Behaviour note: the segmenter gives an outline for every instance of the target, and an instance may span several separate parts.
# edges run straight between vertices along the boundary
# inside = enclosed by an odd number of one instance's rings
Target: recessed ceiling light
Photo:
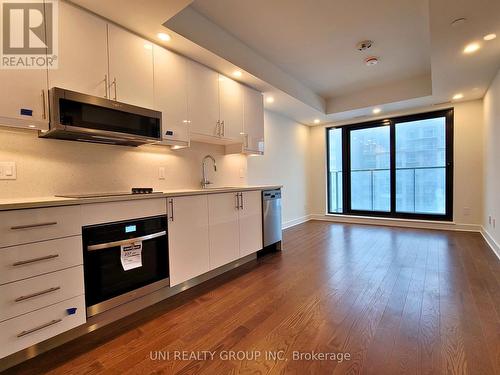
[[[319,124],[320,123],[320,119],[314,119],[314,124]]]
[[[152,45],[148,43],[146,43],[145,45],[144,43],[144,48],[148,50],[151,50],[152,49]]]
[[[274,97],[270,96],[269,95],[266,99],[266,102],[269,103],[274,103]]]
[[[494,40],[497,36],[496,34],[492,33],[486,35],[482,38],[486,41],[489,41]]]
[[[372,111],[373,114],[377,114],[381,113],[382,109],[381,111],[381,108],[374,108]]]
[[[168,34],[161,32],[157,34],[157,36],[160,40],[165,41],[169,41],[171,40],[171,36]]]
[[[454,100],[459,100],[463,98],[465,96],[461,93],[459,93],[455,94],[452,98]]]
[[[29,125],[29,128],[34,128],[37,126],[33,125]]]
[[[479,50],[480,48],[480,44],[476,42],[474,42],[465,46],[465,47],[463,51],[464,53],[469,54],[473,53]]]
[[[237,77],[241,77],[242,76],[242,72],[238,70],[237,70],[233,72],[233,76]]]

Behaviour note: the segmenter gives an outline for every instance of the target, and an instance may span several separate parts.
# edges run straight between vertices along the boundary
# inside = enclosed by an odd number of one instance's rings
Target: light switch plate
[[[166,176],[165,178],[165,167],[159,167],[158,174],[159,179],[161,180],[165,180]]]
[[[16,165],[15,162],[0,162],[0,180],[15,180],[17,177]]]

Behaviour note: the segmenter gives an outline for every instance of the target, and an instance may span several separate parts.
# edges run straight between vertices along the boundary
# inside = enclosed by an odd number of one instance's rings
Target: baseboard
[[[301,217],[285,222],[282,224],[282,228],[283,230],[297,225],[301,224],[310,220],[311,220],[311,215],[307,215],[302,217]]]
[[[343,223],[377,225],[399,227],[423,229],[443,230],[462,231],[481,232],[481,226],[473,224],[463,224],[451,222],[440,222],[425,220],[398,219],[378,218],[374,218],[343,215],[335,215],[311,214],[311,220],[317,220]]]
[[[484,227],[481,227],[481,231],[480,232],[487,243],[493,251],[500,261],[500,246],[488,232]]]

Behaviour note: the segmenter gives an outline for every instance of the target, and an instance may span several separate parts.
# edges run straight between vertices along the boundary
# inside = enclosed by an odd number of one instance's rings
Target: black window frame
[[[454,127],[454,112],[453,108],[449,108],[443,110],[400,116],[365,122],[339,126],[326,127],[327,187],[327,214],[358,216],[365,216],[391,218],[411,219],[441,221],[453,221],[453,189]],[[429,119],[438,117],[445,117],[445,135],[446,151],[445,155],[446,179],[446,191],[445,214],[404,213],[396,211],[396,124],[399,123],[416,121]],[[385,212],[358,210],[351,210],[351,203],[350,142],[350,131],[370,128],[378,126],[390,126],[390,212]],[[329,130],[342,128],[342,190],[343,212],[330,212],[330,180],[329,176],[330,164],[330,153]]]

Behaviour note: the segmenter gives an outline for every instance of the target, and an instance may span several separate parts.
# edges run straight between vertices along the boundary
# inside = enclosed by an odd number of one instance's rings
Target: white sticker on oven
[[[142,267],[142,242],[136,242],[131,244],[121,245],[121,263],[124,270],[127,271],[135,268]]]

